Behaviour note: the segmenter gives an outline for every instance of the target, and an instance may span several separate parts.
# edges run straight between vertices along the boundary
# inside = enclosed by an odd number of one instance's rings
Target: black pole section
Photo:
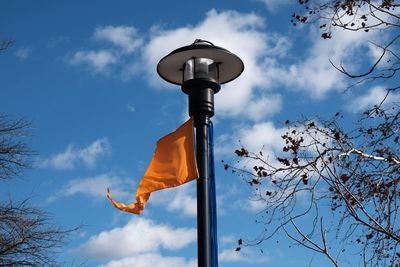
[[[215,178],[213,161],[209,158],[213,156],[211,145],[209,141],[212,136],[211,120],[210,119],[214,114],[214,94],[220,90],[220,84],[228,83],[238,77],[244,71],[244,65],[242,61],[239,57],[225,49],[214,45],[208,41],[197,39],[193,44],[176,49],[160,60],[157,66],[157,72],[163,79],[171,83],[182,86],[182,91],[189,95],[189,114],[194,120],[194,126],[196,129],[196,156],[199,173],[199,177],[197,185],[198,263],[198,267],[218,267],[216,237]]]
[[[196,158],[200,176],[197,182],[197,216],[198,238],[198,266],[212,267],[211,254],[211,227],[210,223],[211,221],[210,204],[210,193],[207,185],[209,181],[208,158],[208,138],[207,134],[208,124],[208,119],[206,115],[201,117],[197,116],[195,120],[196,134],[196,147],[197,145]]]
[[[220,88],[219,84],[213,81],[206,79],[195,79],[185,82],[182,86],[182,90],[189,95],[189,115],[193,117],[196,130],[196,157],[199,174],[199,178],[197,181],[197,207],[198,263],[198,267],[212,267],[212,247],[211,222],[213,221],[211,209],[211,197],[208,184],[210,183],[209,174],[208,130],[210,119],[214,114],[214,93],[218,92]]]

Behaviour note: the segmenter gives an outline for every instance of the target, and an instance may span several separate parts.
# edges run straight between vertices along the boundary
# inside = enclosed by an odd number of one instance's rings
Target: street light
[[[189,95],[189,116],[193,117],[194,123],[196,130],[196,158],[199,174],[199,178],[197,181],[197,210],[198,244],[198,267],[217,267],[212,265],[212,258],[217,256],[213,250],[217,241],[212,232],[212,222],[216,222],[216,213],[211,213],[213,202],[215,206],[215,185],[210,176],[209,161],[209,141],[208,130],[210,126],[210,119],[214,114],[214,94],[220,90],[220,85],[231,81],[240,76],[244,69],[244,65],[242,61],[239,57],[225,49],[214,45],[210,42],[203,40],[197,39],[193,44],[176,49],[160,60],[157,66],[157,72],[166,81],[177,85],[181,85],[182,91]]]

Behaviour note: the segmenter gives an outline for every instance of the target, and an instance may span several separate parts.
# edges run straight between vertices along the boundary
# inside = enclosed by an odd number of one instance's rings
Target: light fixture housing
[[[197,39],[193,44],[176,49],[160,60],[157,66],[157,72],[165,81],[178,85],[182,85],[189,80],[194,79],[208,79],[216,83],[221,84],[227,83],[240,76],[244,69],[244,64],[240,58],[226,49],[216,46],[210,42],[203,40]]]

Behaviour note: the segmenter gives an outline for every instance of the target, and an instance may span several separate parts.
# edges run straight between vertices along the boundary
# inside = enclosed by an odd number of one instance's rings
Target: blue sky
[[[255,239],[264,226],[254,222],[261,207],[258,202],[251,201],[251,191],[239,177],[223,170],[221,160],[230,160],[239,141],[248,148],[258,150],[264,145],[264,154],[272,155],[281,149],[281,136],[286,119],[294,120],[304,116],[330,117],[340,110],[350,118],[355,118],[358,113],[384,96],[383,87],[374,83],[343,93],[349,82],[330,66],[329,59],[361,70],[363,65],[376,59],[379,52],[365,41],[385,38],[375,33],[350,33],[336,30],[332,41],[320,40],[318,25],[294,28],[289,22],[294,7],[287,1],[270,0],[214,1],[101,1],[4,1],[0,10],[0,37],[16,40],[12,47],[0,55],[0,111],[15,118],[22,117],[33,122],[32,135],[27,142],[38,153],[33,169],[26,171],[22,177],[3,183],[0,189],[3,196],[9,194],[18,199],[31,194],[35,204],[52,213],[56,222],[68,228],[84,224],[81,230],[73,234],[59,259],[69,263],[112,267],[141,266],[196,266],[196,204],[194,183],[153,194],[144,213],[139,216],[122,213],[112,207],[106,198],[106,188],[111,187],[114,198],[128,202],[134,199],[136,187],[150,160],[157,140],[179,126],[187,117],[187,99],[179,87],[168,84],[156,75],[156,63],[175,48],[190,44],[197,38],[206,39],[235,53],[244,61],[245,71],[238,79],[224,86],[216,96],[215,135],[220,266],[307,266],[312,258],[314,264],[326,262],[319,256],[291,245],[281,235],[258,246],[245,248],[238,253],[234,251],[237,238]]]

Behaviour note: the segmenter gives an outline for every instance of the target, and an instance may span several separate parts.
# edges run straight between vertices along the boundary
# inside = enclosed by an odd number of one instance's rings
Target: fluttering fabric
[[[193,131],[193,121],[191,117],[175,131],[158,140],[153,157],[144,175],[141,180],[136,193],[136,202],[126,205],[120,202],[113,200],[108,189],[107,196],[113,205],[120,210],[136,214],[140,214],[144,210],[146,203],[150,197],[150,193],[159,190],[178,186],[198,178],[199,176],[195,158]]]

